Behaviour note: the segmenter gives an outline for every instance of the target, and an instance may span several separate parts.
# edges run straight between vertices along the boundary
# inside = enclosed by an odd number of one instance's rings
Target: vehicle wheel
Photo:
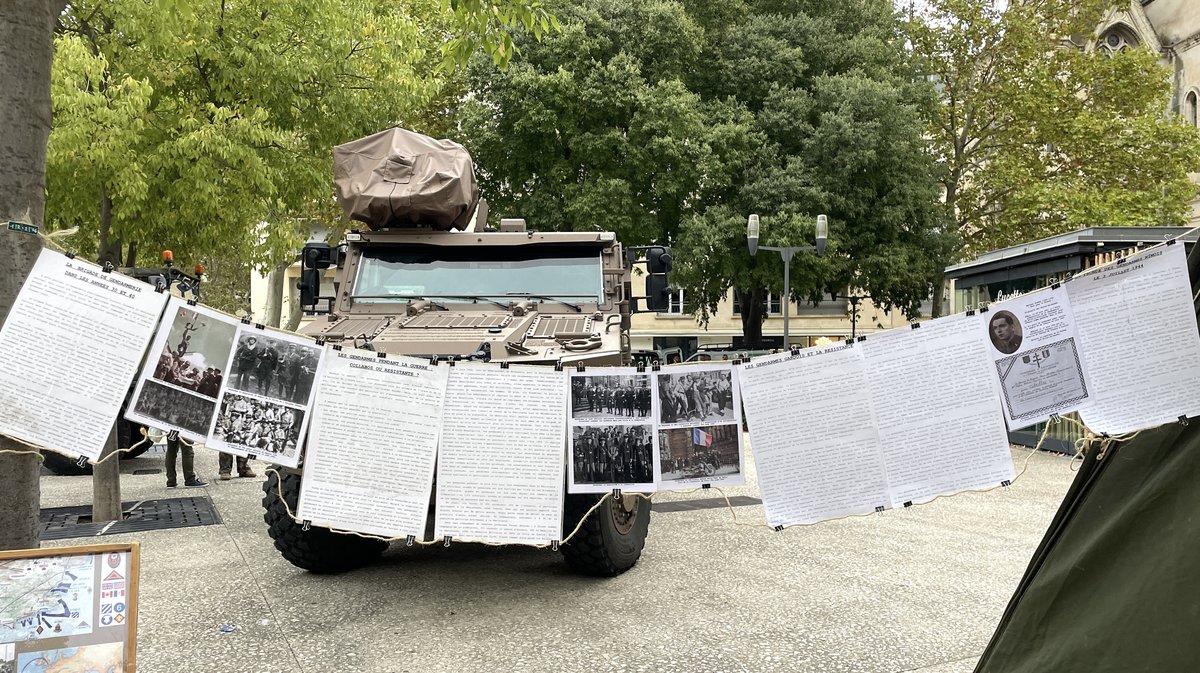
[[[636,564],[644,547],[650,518],[650,502],[639,496],[630,495],[615,499],[610,498],[589,517],[571,541],[559,547],[570,568],[581,574],[600,577],[611,577],[621,574]],[[564,535],[569,535],[584,515],[602,496],[590,495],[568,495],[566,499]]]
[[[80,467],[76,459],[73,459],[53,451],[43,450],[41,454],[43,458],[43,465],[52,472],[57,475],[64,476],[71,476],[90,475],[92,472],[92,463],[85,463],[84,467]]]
[[[389,545],[384,541],[337,533],[326,528],[311,526],[307,531],[290,517],[279,497],[279,473],[271,471],[263,485],[264,496],[262,502],[265,509],[264,518],[274,545],[284,558],[296,566],[315,573],[340,573],[366,565],[377,559]],[[298,474],[282,473],[282,495],[294,513],[297,507],[301,478]]]

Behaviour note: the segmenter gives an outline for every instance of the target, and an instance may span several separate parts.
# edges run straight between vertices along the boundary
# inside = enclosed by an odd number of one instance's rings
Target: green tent
[[[977,667],[975,673],[1097,673],[1107,671],[1145,671],[1157,673],[1200,670],[1200,422],[1199,418],[1139,433],[1127,442],[1115,443],[1101,454],[1094,448],[1089,452],[1025,573]],[[1190,254],[1189,267],[1194,291],[1197,285],[1197,254]]]

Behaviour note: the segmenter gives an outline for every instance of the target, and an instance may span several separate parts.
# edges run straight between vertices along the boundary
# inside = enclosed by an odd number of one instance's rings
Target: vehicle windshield
[[[489,247],[481,248],[420,246],[401,250],[364,247],[352,298],[359,302],[399,302],[425,298],[441,303],[479,299],[508,301],[526,297],[552,301],[603,302],[603,285],[600,252],[594,248],[551,246]]]

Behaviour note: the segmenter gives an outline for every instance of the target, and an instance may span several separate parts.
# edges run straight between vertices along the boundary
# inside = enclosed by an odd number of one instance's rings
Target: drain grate
[[[41,540],[51,540],[147,531],[219,524],[222,520],[209,497],[183,497],[175,498],[125,502],[121,505],[126,517],[121,521],[95,523],[91,521],[92,507],[88,505],[42,509],[40,513]]]
[[[678,512],[727,507],[725,498],[707,498],[695,500],[662,502],[652,503],[652,512]],[[728,499],[732,506],[751,506],[763,504],[760,499],[747,496],[733,496]]]

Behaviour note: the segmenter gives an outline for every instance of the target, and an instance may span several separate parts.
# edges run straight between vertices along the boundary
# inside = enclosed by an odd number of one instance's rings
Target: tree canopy
[[[1133,49],[1115,52],[1094,48],[1097,28],[1107,5],[1103,0],[1041,0],[998,8],[992,0],[929,0],[925,13],[911,24],[912,45],[929,77],[939,85],[940,102],[930,119],[929,134],[942,167],[946,218],[959,240],[947,260],[1091,225],[1182,225],[1196,190],[1186,173],[1200,169],[1200,134],[1176,117],[1167,114],[1171,95],[1170,74],[1150,49]]]
[[[332,198],[331,146],[398,124],[438,127],[447,86],[456,81],[453,70],[481,44],[496,63],[508,63],[515,27],[540,35],[553,26],[539,4],[506,0],[411,0],[406,2],[343,0],[258,0],[248,3],[149,3],[131,0],[82,0],[71,3],[59,18],[53,76],[54,127],[49,141],[47,222],[54,228],[78,227],[77,246],[111,259],[135,262],[137,246],[183,250],[191,257],[231,259],[266,265],[282,260],[314,218],[330,224],[341,220]]]
[[[937,245],[934,168],[921,140],[923,109],[933,103],[931,86],[914,76],[889,1],[881,0],[836,3],[775,0],[659,0],[637,3],[626,0],[592,0],[557,9],[564,30],[536,45],[522,45],[523,54],[506,73],[476,71],[462,119],[466,140],[480,166],[493,211],[520,213],[537,228],[612,229],[627,243],[669,242],[676,246],[674,280],[704,320],[732,287],[755,300],[743,302],[745,336],[757,341],[763,315],[760,298],[782,287],[781,261],[771,252],[749,257],[744,231],[749,213],[762,216],[765,245],[811,245],[816,214],[828,213],[832,226],[830,256],[821,260],[797,258],[793,272],[794,296],[819,299],[827,287],[863,287],[881,302],[913,310],[928,294],[935,271],[929,251]]]

